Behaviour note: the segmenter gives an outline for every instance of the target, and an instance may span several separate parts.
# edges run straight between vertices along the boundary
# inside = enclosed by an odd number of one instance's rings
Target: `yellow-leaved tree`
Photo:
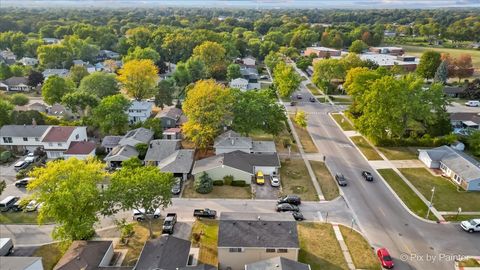
[[[125,63],[123,67],[119,70],[117,78],[122,84],[127,94],[137,100],[141,100],[145,98],[151,98],[155,93],[155,87],[157,83],[158,77],[157,72],[157,68],[154,64],[152,60],[146,59],[140,60],[132,60]]]

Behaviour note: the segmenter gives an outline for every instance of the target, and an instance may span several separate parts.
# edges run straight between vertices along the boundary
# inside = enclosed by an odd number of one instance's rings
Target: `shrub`
[[[216,186],[223,186],[224,185],[224,181],[222,180],[215,180],[214,182],[213,180],[213,185]]]
[[[3,151],[0,155],[0,163],[5,163],[9,161],[9,160],[12,156],[11,152],[9,151]]]
[[[28,104],[29,100],[27,96],[23,94],[19,93],[18,93],[11,95],[11,103],[15,105],[22,106]]]
[[[292,141],[291,138],[287,137],[285,137],[284,139],[283,137],[282,143],[285,148],[287,148],[292,145]]]
[[[231,185],[234,186],[241,187],[245,187],[246,185],[246,181],[242,180],[234,180],[236,181],[232,181]]]
[[[436,147],[444,145],[448,145],[451,144],[457,140],[457,136],[453,134],[439,137],[430,137],[429,135],[425,135],[421,138],[403,138],[387,139],[383,139],[373,140],[374,144],[378,146],[391,147],[413,146],[426,147]]]
[[[213,180],[209,177],[207,173],[203,173],[200,177],[196,177],[194,181],[194,187],[197,193],[205,194],[210,193],[213,189]]]
[[[226,185],[232,185],[233,180],[234,182],[234,177],[231,175],[228,175],[224,176],[223,180],[225,184]]]
[[[16,175],[16,179],[20,179],[24,178],[28,176],[28,171],[27,169],[23,169],[19,171],[18,172]]]

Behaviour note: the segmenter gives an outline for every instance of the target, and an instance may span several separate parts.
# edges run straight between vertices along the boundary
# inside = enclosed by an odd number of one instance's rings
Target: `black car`
[[[316,102],[316,99],[313,97],[311,97],[309,98],[310,102]]]
[[[368,181],[373,181],[373,176],[370,172],[366,171],[362,171],[362,175],[365,180]]]
[[[340,186],[347,186],[347,182],[346,178],[342,175],[344,174],[336,174],[335,178],[337,182]]]
[[[171,192],[173,195],[177,195],[181,193],[182,186],[182,182],[180,178],[176,178],[175,181],[175,182],[171,190]]]
[[[25,188],[28,184],[30,182],[30,178],[23,178],[25,179],[18,180],[15,182],[15,186],[18,188]]]
[[[286,211],[298,212],[299,210],[299,208],[295,205],[287,203],[281,203],[276,206],[276,211],[279,212],[288,212]]]
[[[286,196],[279,198],[280,199],[276,202],[279,204],[288,203],[288,204],[299,205],[301,204],[301,198],[299,196],[293,195],[286,195]]]
[[[302,213],[300,212],[292,212],[292,214],[295,220],[297,221],[301,221],[305,220],[305,219]]]
[[[297,94],[296,97],[298,99],[302,99],[303,98],[301,94]]]
[[[295,101],[291,101],[290,104],[291,106],[295,106],[296,104],[296,102]]]

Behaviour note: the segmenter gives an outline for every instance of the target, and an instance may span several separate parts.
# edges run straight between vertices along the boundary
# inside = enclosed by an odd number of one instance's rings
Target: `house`
[[[192,170],[194,159],[194,149],[181,149],[181,140],[167,140],[163,139],[161,140],[152,140],[150,143],[144,160],[146,164],[156,166],[163,172],[171,172],[177,177],[182,177],[185,181]]]
[[[100,50],[96,58],[97,61],[103,61],[109,59],[118,59],[120,58],[120,54],[119,53],[108,50]]]
[[[72,142],[87,141],[87,134],[85,126],[50,126],[42,138],[43,147],[46,153],[48,158],[60,158],[64,157],[65,152],[67,152],[76,144],[72,144]],[[74,156],[73,150],[69,156]]]
[[[78,159],[84,160],[95,155],[96,144],[94,142],[86,141],[72,141],[70,145],[66,152],[64,152],[64,158],[67,159],[71,157],[75,157]]]
[[[145,159],[146,164],[156,166],[167,157],[169,156],[181,148],[181,140],[166,140],[160,139],[158,140],[154,140],[150,141],[146,155],[144,161]]]
[[[64,78],[68,76],[69,72],[69,70],[65,69],[45,69],[42,73],[43,77],[46,79],[51,76],[57,75],[58,76]]]
[[[182,139],[181,128],[169,128],[165,130],[164,130],[162,134],[163,135],[163,139],[173,140]]]
[[[1,81],[0,82],[0,89],[7,91],[23,91],[23,92],[32,90],[32,87],[27,84],[29,78],[25,77],[11,77],[5,80]]]
[[[112,241],[80,241],[78,240],[73,242],[65,253],[58,262],[53,269],[56,270],[95,270],[109,266],[114,254],[113,243]]]
[[[102,141],[101,145],[105,150],[108,153],[115,147],[119,145],[119,141],[124,137],[122,136],[105,136]]]
[[[45,45],[46,44],[56,44],[60,43],[60,40],[56,38],[50,38],[46,37],[48,38],[42,38],[42,39]]]
[[[186,118],[183,113],[183,112],[180,108],[174,107],[167,107],[162,110],[162,111],[158,113],[155,117],[160,119],[161,120],[161,124],[163,129],[176,128],[181,126],[185,121],[186,123]]]
[[[78,60],[73,60],[73,64],[74,66],[78,66],[85,67],[88,73],[92,73],[96,71],[97,71],[96,66],[95,66],[91,64],[87,61],[87,62],[80,59],[76,59]]]
[[[10,256],[4,256],[0,257],[0,264],[2,269],[9,270],[43,270],[42,259],[41,257],[22,257],[16,256],[18,257]]]
[[[20,59],[19,62],[25,66],[36,66],[38,64],[38,60],[36,58],[24,57]]]
[[[230,130],[220,135],[215,139],[214,144],[215,152],[218,156],[218,154],[226,153],[236,151],[241,151],[247,153],[276,153],[276,149],[274,141],[254,141],[248,137],[244,137],[234,131]]]
[[[61,104],[57,103],[56,103],[51,106],[47,107],[46,111],[48,115],[58,117],[56,118],[72,119],[74,115],[73,116],[73,112]]]
[[[451,178],[456,184],[468,191],[480,191],[480,163],[471,157],[462,152],[454,150],[454,149],[446,145],[432,149],[424,150],[419,150],[419,158],[428,168],[439,169],[444,173],[444,176]]]
[[[302,263],[283,257],[278,256],[268,259],[245,265],[245,270],[273,270],[271,269],[280,270],[311,270],[310,265]]]
[[[311,56],[309,55],[314,54],[319,58],[328,58],[334,56],[341,56],[341,52],[340,50],[324,47],[308,47],[304,52],[304,56]]]
[[[27,104],[28,110],[34,110],[39,112],[46,113],[47,111],[48,106],[42,103],[36,102],[33,103],[28,105]]]
[[[370,47],[369,50],[370,52],[378,54],[389,54],[395,56],[403,55],[405,53],[402,47]]]
[[[104,160],[109,168],[116,168],[121,167],[122,162],[129,159],[133,157],[138,157],[139,153],[135,147],[134,146],[126,145],[118,145],[111,150],[104,159]]]
[[[0,128],[0,145],[5,147],[13,151],[18,152],[22,152],[27,151],[31,152],[35,151],[39,147],[43,147],[42,138],[50,126],[46,125],[5,125]]]
[[[225,176],[230,175],[234,176],[234,180],[242,180],[249,184],[251,183],[252,179],[257,172],[261,171],[266,175],[277,175],[280,167],[280,161],[277,153],[272,153],[258,154],[246,153],[239,150],[232,152],[224,153],[196,161],[191,174],[195,177],[199,177],[205,173],[209,175],[214,180],[222,180]]]
[[[10,65],[15,63],[17,58],[15,54],[13,52],[8,49],[6,50],[0,51],[0,62],[4,62],[5,64]]]
[[[153,103],[148,101],[141,101],[133,100],[128,110],[127,111],[128,117],[130,124],[134,124],[145,121],[151,116],[153,107]]]
[[[220,269],[244,270],[245,266],[253,263],[278,257],[282,257],[294,261],[298,261],[299,245],[297,224],[291,214],[287,213],[266,213],[262,214],[254,213],[234,213],[222,212],[220,218],[218,236],[218,260]]]
[[[251,56],[248,56],[242,59],[242,61],[243,65],[251,67],[255,67],[256,65],[256,60],[255,58]]]
[[[392,54],[374,53],[364,53],[359,55],[360,59],[364,61],[371,61],[375,63],[381,67],[391,68],[395,66],[400,66],[406,71],[410,72],[415,70],[419,63],[419,59],[415,56],[397,55]]]
[[[102,143],[108,153],[104,159],[107,163],[108,167],[113,168],[120,167],[122,162],[129,159],[133,157],[138,157],[139,153],[135,146],[139,144],[148,144],[153,138],[154,132],[148,129],[142,128],[132,130],[128,131],[124,136],[109,136],[105,137]]]
[[[247,90],[256,89],[260,89],[261,87],[259,81],[258,83],[259,76],[257,68],[253,67],[245,66],[242,65],[240,69],[241,74],[244,79],[248,80],[248,83]]]
[[[396,32],[394,31],[389,30],[385,30],[384,33],[384,37],[396,37]]]
[[[468,134],[473,130],[479,130],[480,128],[480,114],[478,113],[451,113],[450,116],[450,121],[454,130],[454,133],[459,134]]]
[[[118,144],[121,145],[126,145],[135,146],[138,144],[147,144],[153,139],[154,133],[153,131],[142,127],[132,130],[128,131],[120,140]]]
[[[244,91],[248,90],[248,86],[249,82],[247,79],[241,78],[237,78],[230,81],[229,85],[232,88],[240,89],[240,90]]]
[[[444,94],[447,96],[455,98],[458,98],[460,94],[461,94],[465,91],[465,87],[461,86],[445,86],[444,89]]]

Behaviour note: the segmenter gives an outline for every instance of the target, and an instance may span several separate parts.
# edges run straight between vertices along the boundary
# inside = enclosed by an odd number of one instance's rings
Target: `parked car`
[[[19,199],[19,197],[15,196],[9,196],[0,202],[0,211],[3,212],[9,211],[12,207]]]
[[[370,172],[366,171],[362,171],[362,175],[365,180],[368,181],[373,181],[373,176]]]
[[[37,210],[40,204],[40,202],[39,204],[36,200],[32,200],[26,205],[25,210],[27,212],[32,212]]]
[[[288,195],[281,197],[277,202],[278,204],[287,203],[295,205],[300,205],[301,203],[301,198],[299,196],[295,195]]]
[[[141,221],[145,220],[145,216],[150,217],[148,218],[158,219],[160,216],[160,211],[161,210],[157,209],[152,213],[146,213],[145,215],[145,211],[144,209],[140,209],[140,211],[138,210],[133,210],[133,216],[132,214],[133,220]]]
[[[286,203],[281,203],[276,206],[276,211],[279,212],[285,212],[289,211],[298,212],[299,210],[298,206],[292,204]]]
[[[316,102],[316,99],[314,97],[310,97],[309,100],[311,102]]]
[[[6,256],[12,253],[13,251],[14,246],[12,241],[11,238],[0,238],[0,256]]]
[[[269,79],[268,75],[264,75],[260,76],[261,81],[262,80],[265,80]]]
[[[35,162],[37,161],[39,157],[37,156],[33,153],[28,153],[26,159],[25,157],[24,161],[30,164]]]
[[[165,218],[162,228],[162,233],[173,234],[174,232],[174,227],[177,221],[177,214],[175,213],[168,213]]]
[[[470,100],[466,102],[465,105],[471,107],[479,107],[480,105],[480,101],[476,100]]]
[[[258,171],[256,175],[256,184],[260,185],[264,185],[265,183],[265,179],[262,171]]]
[[[18,188],[25,188],[33,178],[25,178],[15,181],[15,186]]]
[[[29,163],[25,161],[18,161],[14,166],[14,170],[18,172],[19,171],[28,167],[29,165]]]
[[[272,176],[270,180],[272,188],[273,187],[279,187],[280,185],[280,181],[278,176]]]
[[[394,264],[393,260],[389,254],[388,250],[385,248],[381,248],[377,250],[377,256],[379,259],[383,268],[390,269],[394,268]]]
[[[14,212],[19,212],[24,210],[24,205],[20,199],[18,200],[11,206],[10,210]]]
[[[298,102],[292,101],[290,103],[291,106],[295,106],[297,103]]]
[[[466,231],[471,233],[474,232],[480,232],[480,219],[470,219],[472,220],[462,221],[461,223],[461,227]]]
[[[336,174],[335,178],[337,182],[339,185],[340,186],[347,186],[347,181],[345,177],[344,178],[343,174]]]
[[[193,215],[195,217],[199,218],[204,217],[208,218],[215,219],[216,217],[217,212],[215,210],[211,210],[211,209],[206,208],[204,209],[195,209]]]
[[[298,99],[302,99],[303,98],[301,94],[297,94],[296,97]]]
[[[300,212],[292,212],[292,214],[295,220],[297,221],[301,221],[305,220],[305,219],[302,213]]]
[[[171,190],[171,192],[173,195],[177,195],[181,193],[182,187],[182,182],[181,178],[175,178],[175,182]]]

